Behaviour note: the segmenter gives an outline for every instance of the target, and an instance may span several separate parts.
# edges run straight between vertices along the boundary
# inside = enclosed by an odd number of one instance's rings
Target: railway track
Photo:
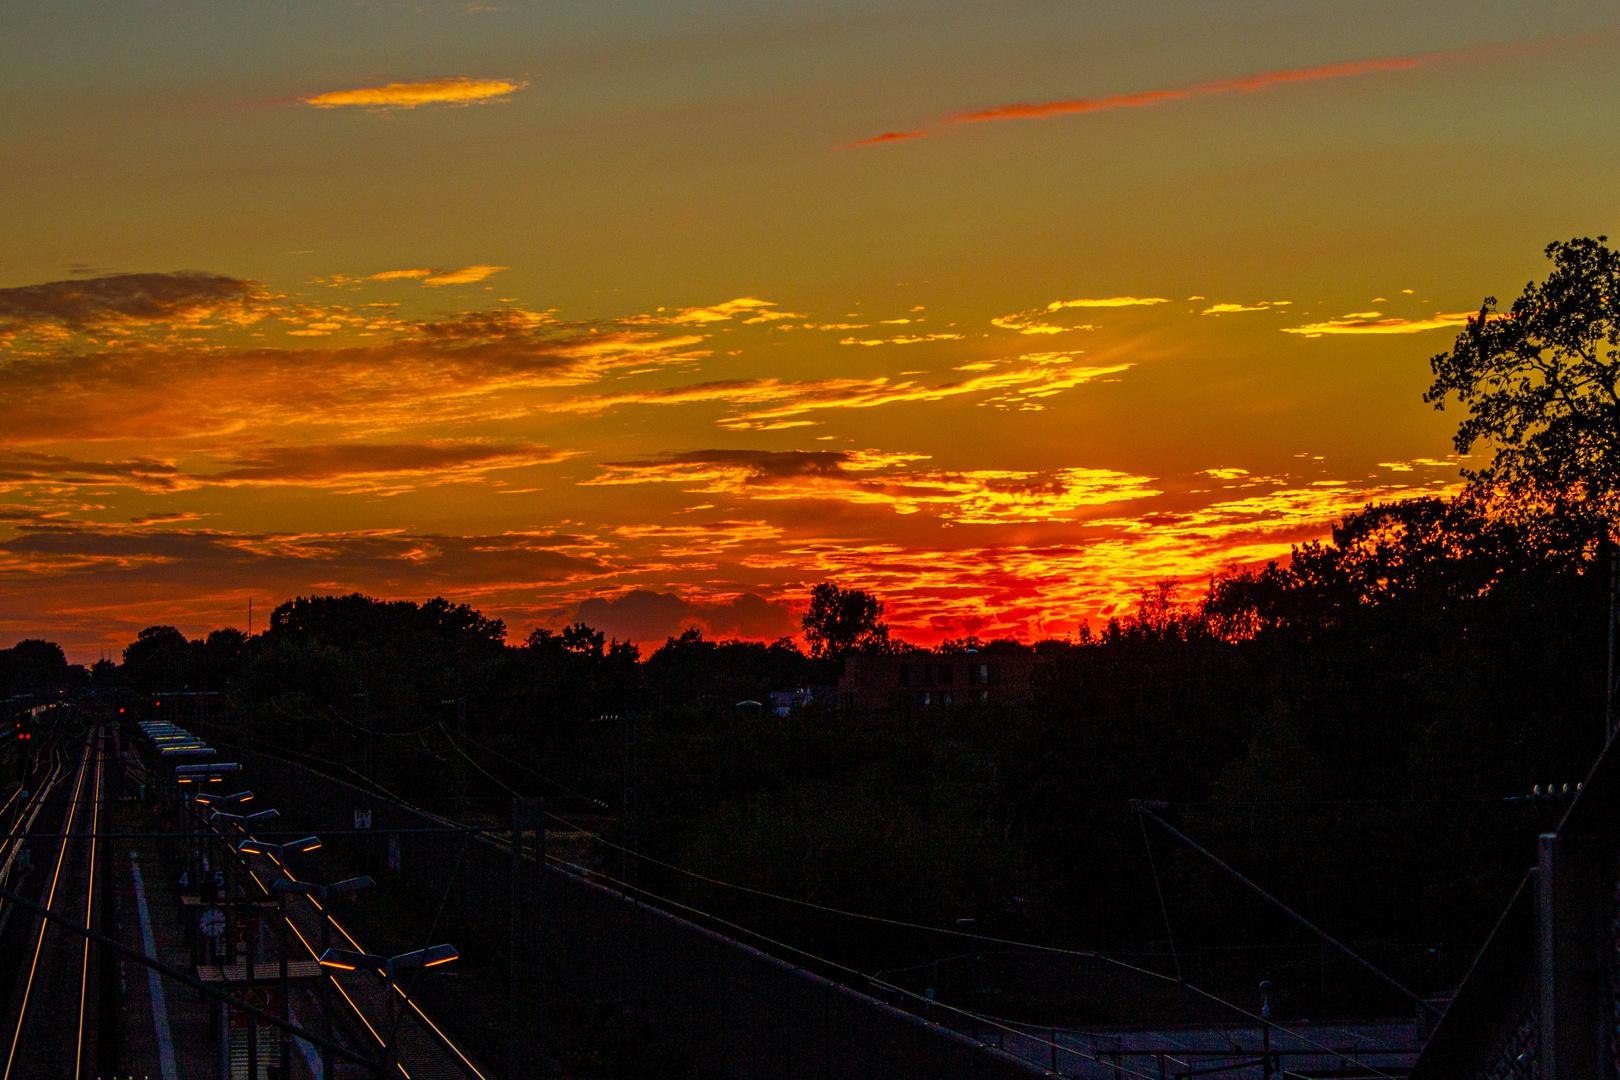
[[[238,852],[238,845],[249,835],[242,821],[227,813],[217,818],[197,808],[204,791],[189,783],[171,793],[186,810],[175,824],[183,834],[191,827],[215,838],[191,848],[185,866],[219,890],[219,903],[246,905],[235,918],[265,919],[267,934],[236,930],[232,941],[258,940],[250,968],[239,944],[228,957],[221,941],[196,972],[233,993],[252,997],[254,983],[262,991],[273,991],[279,979],[279,937],[287,943],[288,999],[295,1022],[313,1022],[313,1033],[330,1037],[319,1017],[322,1013],[340,1022],[347,1031],[344,1043],[367,1055],[388,1054],[390,1075],[408,1080],[483,1080],[483,1074],[401,986],[387,984],[376,972],[324,969],[315,963],[326,939],[335,947],[366,951],[357,938],[312,897],[288,895],[284,905],[258,906],[282,897],[269,888],[279,876],[293,876],[275,855]],[[262,1077],[281,1054],[278,1036],[265,1043],[254,1038],[252,1058]],[[177,728],[143,725],[147,735],[204,749],[199,739]],[[294,1076],[316,1073],[318,1063],[310,1046],[297,1051],[287,1047]],[[231,1042],[231,1075],[248,1078],[246,1031],[230,1031],[245,1036],[240,1047]],[[205,907],[215,902],[212,891],[187,902]],[[155,772],[153,781],[167,789],[171,778]],[[233,770],[235,780],[247,779]]]
[[[465,1053],[434,1023],[402,986],[390,988],[375,972],[325,970],[322,977],[329,980],[337,1000],[378,1052],[388,1043],[392,1061],[391,1074],[408,1080],[483,1080],[484,1076]],[[296,956],[315,961],[321,951],[323,935],[336,947],[366,952],[360,941],[312,896],[289,896],[284,909]],[[243,856],[243,868],[263,898],[275,898],[269,887],[278,876],[292,876],[281,860],[272,854]],[[234,841],[247,835],[244,829],[233,824],[220,834]]]
[[[94,1015],[97,971],[90,961],[89,941],[43,920],[19,917],[7,930],[22,941],[3,1030],[4,1066],[0,1080],[71,1077],[78,1080],[96,1075],[97,1028]],[[52,841],[33,840],[25,849],[20,838],[13,841],[8,861],[28,857],[33,869],[25,876],[24,894],[34,893],[38,903],[88,929],[98,913],[97,862],[101,848],[96,838],[105,786],[105,748],[103,732],[93,728],[82,744],[72,783],[64,783],[66,771],[60,759],[52,782],[37,794],[37,804],[19,818],[30,823],[42,815],[47,822],[60,813],[61,827]]]

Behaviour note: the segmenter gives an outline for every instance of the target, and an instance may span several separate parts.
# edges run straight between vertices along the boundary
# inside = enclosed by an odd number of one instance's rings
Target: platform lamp
[[[374,886],[374,880],[368,876],[360,876],[325,885],[282,877],[272,884],[271,890],[280,895],[282,916],[285,922],[286,896],[291,895],[307,896],[321,914],[321,948],[323,956],[329,949],[332,918],[325,905],[333,898]],[[327,979],[323,985],[326,1001],[325,1013],[328,1039],[334,1038],[335,1033],[332,1019],[331,980]],[[334,1076],[330,1049],[323,1049],[323,1076]]]
[[[379,1077],[386,1076],[392,1064],[396,1008],[396,975],[401,970],[435,967],[458,959],[460,955],[452,945],[444,944],[390,957],[384,957],[345,950],[329,949],[323,952],[319,961],[322,966],[338,970],[370,969],[381,974],[385,982],[385,993],[388,1003],[387,1018],[390,1034],[377,1065]]]

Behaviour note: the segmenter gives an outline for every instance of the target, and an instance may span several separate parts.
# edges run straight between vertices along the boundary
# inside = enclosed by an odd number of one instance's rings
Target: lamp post
[[[208,806],[212,806],[216,804],[239,806],[253,799],[255,794],[246,790],[229,795],[223,795],[205,790],[197,792],[194,798],[194,802]]]
[[[311,836],[282,844],[278,844],[249,837],[237,843],[234,848],[238,855],[262,855],[270,857],[278,867],[283,865],[282,858],[290,854],[312,851],[320,848],[322,843],[318,837]],[[287,980],[287,958],[288,946],[285,927],[285,901],[283,896],[278,907],[281,922],[278,926],[279,949],[278,978],[278,1007],[283,1020],[288,1019]],[[290,1065],[290,1046],[284,1034],[279,1045],[279,1074],[286,1078]],[[250,1073],[256,1060],[256,1029],[250,1029],[249,1050]],[[250,991],[253,984],[253,958],[251,949],[246,968],[247,985]],[[277,811],[269,810],[251,816],[262,819],[273,818]],[[223,816],[216,811],[215,817]]]
[[[378,1077],[385,1076],[391,1067],[395,1022],[395,982],[397,972],[405,969],[434,967],[457,959],[459,955],[453,946],[445,944],[384,958],[379,956],[346,950],[328,949],[323,952],[319,961],[321,965],[339,970],[356,970],[362,968],[380,973],[384,978],[387,1003],[387,1021],[390,1033],[378,1062]]]
[[[241,827],[245,828],[247,823],[266,823],[278,818],[278,811],[273,808],[247,815],[235,814],[222,811],[213,811],[208,818],[210,823],[221,820],[236,823]]]
[[[326,907],[331,898],[374,886],[374,881],[368,875],[335,882],[325,886],[283,877],[274,882],[271,889],[281,896],[281,910],[284,926],[286,921],[285,908],[288,894],[304,895],[310,899],[321,913],[321,947],[323,956],[329,949],[332,918]],[[331,980],[327,979],[323,985],[326,1035],[329,1041],[335,1038],[331,989]],[[323,1049],[323,1077],[333,1077],[333,1063],[330,1049]],[[285,949],[283,955],[283,993],[285,993]]]

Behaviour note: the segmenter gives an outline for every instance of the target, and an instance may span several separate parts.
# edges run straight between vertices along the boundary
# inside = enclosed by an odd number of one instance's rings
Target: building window
[[[953,679],[953,666],[949,664],[942,664],[937,666],[938,685],[947,686],[952,685]]]

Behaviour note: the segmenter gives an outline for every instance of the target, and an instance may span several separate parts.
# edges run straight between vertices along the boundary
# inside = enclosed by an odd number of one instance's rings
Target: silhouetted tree
[[[198,655],[198,664],[203,685],[212,690],[222,690],[241,676],[246,660],[247,637],[242,631],[231,626],[211,631],[205,639],[192,643]]]
[[[801,623],[812,657],[819,659],[839,659],[853,651],[883,651],[890,647],[889,628],[881,620],[884,610],[884,603],[863,590],[845,590],[832,583],[820,583],[812,589],[810,605],[802,617]]]
[[[6,696],[17,694],[35,694],[67,686],[69,679],[69,668],[63,651],[56,643],[37,639],[23,639],[10,649],[0,650],[0,691]]]
[[[1603,236],[1551,243],[1545,250],[1554,267],[1544,283],[1530,282],[1508,312],[1498,312],[1495,297],[1487,297],[1449,352],[1435,356],[1430,363],[1436,378],[1424,397],[1441,409],[1452,396],[1470,412],[1454,436],[1457,451],[1466,454],[1482,441],[1494,449],[1491,463],[1481,468],[1463,470],[1477,490],[1503,488],[1519,505],[1550,508],[1559,517],[1573,515],[1613,522],[1620,487],[1620,260]]]
[[[135,641],[125,648],[123,655],[123,674],[125,682],[135,689],[148,692],[185,690],[196,676],[195,656],[183,633],[173,626],[151,626],[140,631]]]

